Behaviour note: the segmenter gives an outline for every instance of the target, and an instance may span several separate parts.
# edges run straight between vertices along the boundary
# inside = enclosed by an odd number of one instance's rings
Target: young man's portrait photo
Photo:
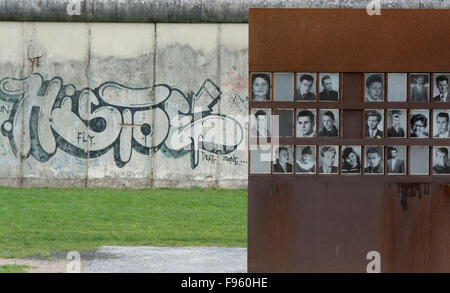
[[[271,126],[271,110],[269,109],[253,109],[251,110],[252,116],[251,128],[250,132],[251,136],[256,137],[270,137],[271,135],[270,124]]]
[[[390,137],[404,138],[406,137],[407,117],[407,111],[405,110],[393,109],[389,109],[388,112],[388,122],[387,120],[388,125],[387,136]]]
[[[276,173],[293,173],[293,167],[292,163],[293,159],[293,146],[289,145],[285,145],[287,146],[280,146],[274,150],[274,157],[273,172]]]
[[[434,94],[433,101],[436,102],[448,102],[449,100],[449,96],[448,89],[450,74],[434,74],[433,76],[435,85],[433,91],[433,96]]]
[[[384,172],[384,164],[383,160],[384,156],[384,151],[383,147],[373,146],[367,146],[365,149],[365,164],[364,173],[367,174],[383,174]]]
[[[450,147],[443,146],[439,146],[437,147],[433,147],[433,174],[439,175],[442,174],[450,174],[450,163],[448,159],[449,157],[449,151]]]
[[[327,109],[323,110],[319,110],[319,129],[320,127],[319,136],[322,137],[338,137],[339,135],[339,110],[337,109]]]
[[[311,101],[315,101],[316,99],[316,73],[297,73],[297,79],[296,100]]]
[[[340,83],[339,77],[339,73],[320,73],[319,76],[319,100],[322,101],[338,101],[339,99],[339,87]]]
[[[296,136],[299,137],[315,137],[316,135],[316,109],[297,109],[296,122]]]
[[[373,138],[377,139],[385,137],[384,136],[384,114],[383,110],[366,110],[365,113],[365,123],[364,134],[365,138]]]
[[[406,147],[404,146],[389,146],[391,147],[387,147],[387,173],[390,174],[406,174],[406,167],[405,163],[406,159]]]
[[[420,101],[425,101],[425,102],[429,101],[430,90],[429,75],[430,74],[422,73],[413,73],[411,74],[410,75],[410,89],[411,101],[415,102]]]
[[[450,124],[449,122],[450,116],[450,110],[447,110],[437,109],[433,111],[434,116],[433,119],[433,137],[436,138],[450,138],[450,132],[449,128]]]
[[[384,74],[382,73],[365,73],[365,101],[368,102],[380,102],[384,101]]]
[[[338,151],[338,146],[320,146],[319,149],[319,174],[338,174],[339,170],[338,169],[339,164]]]

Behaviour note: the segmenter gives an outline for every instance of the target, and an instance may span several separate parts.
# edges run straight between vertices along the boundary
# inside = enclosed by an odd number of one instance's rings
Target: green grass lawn
[[[247,190],[201,189],[151,189],[131,190],[109,189],[68,189],[6,188],[0,187],[0,257],[23,257],[39,254],[47,256],[52,252],[59,252],[75,250],[80,251],[93,250],[103,245],[126,245],[177,246],[209,246],[246,247],[247,237]]]
[[[21,265],[0,265],[0,273],[26,273],[28,272],[24,270],[27,268],[31,268],[29,266]]]

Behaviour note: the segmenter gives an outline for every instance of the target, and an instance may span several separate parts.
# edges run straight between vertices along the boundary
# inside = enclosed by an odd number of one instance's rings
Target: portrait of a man
[[[320,101],[338,101],[339,99],[339,73],[332,73],[328,74],[320,74],[320,88],[319,97]]]
[[[252,112],[254,112],[254,123],[252,124],[251,135],[257,137],[270,137],[270,122],[271,118],[270,113],[270,109],[252,109]]]
[[[411,74],[411,84],[410,88],[411,94],[411,101],[429,101],[429,75],[427,74]]]
[[[449,151],[449,147],[434,147],[433,170],[433,174],[450,174],[450,166],[448,160]]]
[[[365,162],[365,166],[364,170],[365,174],[382,174],[384,173],[383,160],[383,147],[367,147],[366,152]]]
[[[276,149],[275,157],[277,157],[275,162],[273,168],[274,173],[291,173],[293,172],[292,159],[291,157],[293,152],[292,151],[292,146],[280,146],[277,151]]]
[[[320,149],[320,157],[319,174],[337,174],[338,172],[337,150],[338,146],[321,146]]]
[[[438,90],[438,94],[437,95],[433,97],[433,101],[438,102],[449,102],[448,89],[449,80],[448,75],[440,75],[435,78],[436,87],[434,91],[436,92],[436,88]]]
[[[296,164],[296,173],[299,174],[315,174],[316,158],[315,151],[316,153],[316,147],[314,146],[297,146],[296,153],[297,157]]]
[[[388,131],[387,130],[388,136],[389,137],[397,137],[402,138],[406,137],[406,110],[389,110]]]
[[[414,138],[429,138],[428,127],[428,110],[411,110],[410,127],[411,131],[410,136]]]
[[[316,136],[315,125],[315,111],[317,110],[299,109],[298,108],[296,131],[296,136],[299,137],[314,137]]]
[[[301,100],[312,101],[316,100],[316,91],[315,74],[309,73],[298,73],[297,76],[298,76],[297,85],[296,96],[296,100]]]
[[[376,73],[372,74],[368,73],[364,76],[366,76],[365,87],[365,101],[368,102],[379,102],[384,101],[384,74],[380,73]]]
[[[384,133],[383,120],[382,110],[369,110],[365,111],[365,137],[368,138],[374,138],[378,139],[384,137]]]
[[[320,138],[321,137],[338,137],[339,135],[339,129],[338,131],[339,123],[339,110],[320,110],[319,113],[320,123],[321,129],[319,133]]]
[[[449,120],[450,116],[448,110],[435,110],[434,113],[435,113],[434,122],[435,123],[433,128],[434,130],[434,138],[450,138],[449,124]]]
[[[252,73],[251,78],[252,100],[257,101],[269,101],[270,99],[270,82],[271,78],[269,73]]]
[[[404,147],[388,147],[388,171],[387,169],[388,174],[405,174],[406,170],[405,165],[405,159],[406,151]]]

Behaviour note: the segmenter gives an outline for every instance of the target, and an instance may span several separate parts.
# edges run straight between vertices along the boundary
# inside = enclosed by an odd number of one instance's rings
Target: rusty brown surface
[[[249,175],[248,188],[248,272],[365,272],[369,262],[366,258],[368,251],[381,252],[381,272],[450,272],[450,176],[423,176],[401,175],[390,176],[298,175]],[[363,109],[390,109],[449,108],[445,103],[380,102],[375,104],[363,102],[363,72],[450,72],[450,58],[441,58],[448,55],[450,38],[439,38],[450,33],[450,10],[383,10],[382,16],[369,17],[364,10],[302,9],[282,10],[278,9],[264,10],[251,8],[249,20],[249,72],[341,72],[342,99],[338,102],[250,102],[250,108],[292,108],[341,109],[341,138],[280,138],[280,145],[448,145],[448,141],[440,139],[413,139],[395,138],[373,140],[362,138]]]

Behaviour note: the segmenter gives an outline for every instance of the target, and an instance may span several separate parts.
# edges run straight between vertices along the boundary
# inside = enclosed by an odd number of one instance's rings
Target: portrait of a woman
[[[270,75],[265,73],[256,73],[251,75],[252,98],[253,101],[269,101],[270,99]]]
[[[357,173],[357,174],[361,173],[361,165],[360,156],[355,150],[353,147],[345,147],[342,153],[342,173]]]

